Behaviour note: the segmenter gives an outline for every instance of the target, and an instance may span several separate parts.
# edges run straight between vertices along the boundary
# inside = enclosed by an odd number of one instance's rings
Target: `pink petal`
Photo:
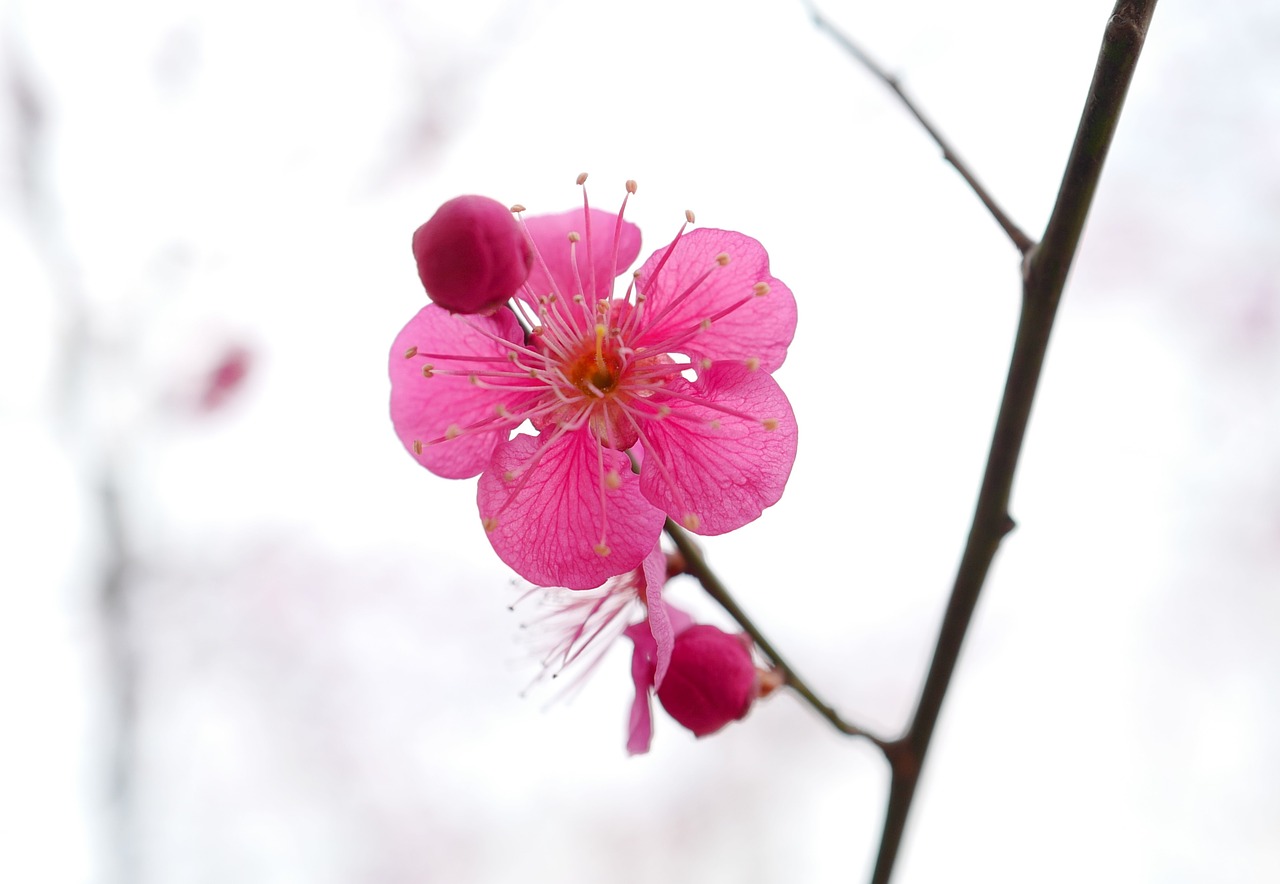
[[[661,685],[668,667],[676,634],[691,625],[692,621],[685,613],[662,603],[662,589],[667,579],[666,568],[666,555],[656,543],[654,549],[644,560],[643,569],[646,588],[645,594],[650,632],[655,642],[656,673],[654,679],[655,686]]]
[[[395,430],[404,445],[424,467],[445,478],[466,478],[480,473],[489,462],[497,445],[509,438],[514,423],[494,420],[499,404],[518,414],[531,397],[529,393],[484,389],[469,382],[468,377],[442,373],[447,370],[484,372],[494,370],[495,363],[466,358],[444,360],[418,355],[406,358],[406,352],[415,347],[419,354],[442,353],[476,357],[505,356],[510,348],[480,333],[481,328],[505,341],[523,342],[523,332],[511,311],[502,308],[491,316],[455,316],[433,303],[422,309],[397,336],[390,351],[389,366],[391,385],[390,413]],[[482,421],[492,421],[492,429],[462,434],[451,440],[428,445],[430,441],[444,438],[450,427],[465,428]],[[423,366],[429,363],[439,370],[430,377],[424,377]]]
[[[652,715],[650,691],[654,680],[654,640],[644,622],[628,627],[625,633],[635,643],[631,667],[635,693],[629,720],[627,750],[630,755],[646,753],[650,747],[652,735]]]
[[[498,448],[478,487],[478,506],[490,540],[499,557],[523,577],[536,585],[584,589],[598,586],[608,578],[638,567],[655,546],[664,521],[663,514],[644,499],[625,453],[603,448],[585,429],[554,438],[519,435]],[[607,556],[595,550],[601,540],[603,526]],[[538,461],[525,471],[536,455]]]
[[[567,299],[580,292],[587,295],[590,303],[611,297],[614,280],[635,262],[639,254],[641,238],[639,228],[629,222],[623,222],[619,239],[616,265],[613,256],[617,218],[616,214],[593,208],[590,213],[590,243],[588,247],[587,214],[580,208],[553,215],[539,216],[526,219],[525,225],[541,257],[541,262],[536,257],[528,281],[536,297],[556,291]],[[575,246],[580,286],[575,282],[568,236],[570,232],[577,232],[581,239]],[[550,280],[543,268],[544,261],[551,274]]]
[[[758,360],[760,368],[771,372],[783,363],[796,326],[796,304],[789,288],[770,274],[768,256],[758,241],[734,231],[701,228],[681,236],[660,272],[658,268],[666,249],[654,253],[640,269],[638,289],[647,296],[644,314],[657,324],[646,329],[635,345],[660,347],[661,343],[699,326],[704,320],[747,299],[738,307],[695,335],[689,342],[669,349],[699,358],[737,361]],[[678,299],[710,269],[710,273],[686,298]],[[717,266],[716,257],[723,253],[731,259],[725,267]],[[764,295],[756,295],[758,283],[768,287]],[[664,311],[674,303],[674,308],[664,316]]]
[[[702,373],[694,385],[680,379],[667,381],[669,390],[697,395],[701,403],[672,398],[662,400],[671,410],[665,418],[648,420],[644,425],[646,457],[642,467],[641,490],[652,503],[695,532],[706,535],[721,534],[749,523],[780,498],[794,462],[798,432],[789,402],[777,383],[763,371],[751,371],[738,363],[718,362]],[[745,417],[716,410],[713,404],[751,416]]]

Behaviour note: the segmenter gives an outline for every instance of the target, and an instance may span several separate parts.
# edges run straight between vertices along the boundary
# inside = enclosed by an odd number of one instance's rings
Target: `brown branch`
[[[785,684],[794,690],[823,717],[845,735],[865,737],[887,753],[887,741],[841,718],[834,708],[819,698],[809,686],[784,659],[737,603],[706,562],[698,546],[684,529],[668,518],[664,529],[683,558],[684,571],[697,579],[709,595],[743,628],[782,676]]]
[[[1021,253],[1025,256],[1034,246],[1034,241],[1023,232],[979,181],[953,147],[907,94],[896,77],[890,74],[828,19],[808,0],[803,0],[816,26],[825,31],[852,57],[889,88],[940,148],[944,159],[959,173]]]
[[[888,746],[892,775],[886,820],[871,884],[887,884],[891,876],[922,767],[970,620],[1000,541],[1015,526],[1008,512],[1013,479],[1059,302],[1157,0],[1119,0],[1108,23],[1090,89],[1054,207],[1042,242],[1030,251],[1024,263],[1023,304],[1008,375],[971,529],[915,714],[904,737]]]

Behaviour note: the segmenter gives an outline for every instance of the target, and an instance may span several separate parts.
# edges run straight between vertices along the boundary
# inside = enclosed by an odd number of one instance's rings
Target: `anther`
[[[433,377],[433,370],[434,366],[430,363],[422,365],[422,374],[424,378],[429,378]]]
[[[588,177],[588,173],[584,172],[578,175],[576,182],[579,186],[584,184]]]
[[[490,533],[498,527],[498,520],[493,517],[484,517],[482,520],[482,524],[486,533]]]
[[[610,490],[617,490],[621,487],[622,481],[619,473],[615,470],[611,470],[604,476],[604,483],[606,488]]]
[[[700,518],[695,514],[690,512],[684,514],[681,520],[682,525],[687,529],[691,531],[696,531],[700,526]]]
[[[745,360],[745,365],[749,371],[754,372],[758,370],[760,366],[760,361],[758,357],[750,357]]]
[[[704,357],[699,362],[699,368],[704,371],[710,369],[712,365],[712,359]]]
[[[416,345],[410,347],[406,350],[404,354],[404,358],[409,359],[417,355],[418,349]]]
[[[699,324],[701,332],[710,329],[712,323],[710,318],[703,318]]]
[[[730,256],[726,253],[720,253],[715,259],[717,264],[722,267],[727,266],[730,262]]]
[[[571,231],[568,235],[568,240],[572,243],[576,243],[580,241],[580,237],[578,233]]]
[[[444,436],[445,440],[452,440],[461,435],[461,428],[456,424],[451,424],[446,430]]]
[[[606,544],[601,543],[594,546],[594,550],[600,557],[606,557],[611,554],[611,550]]]
[[[770,288],[768,284],[764,282],[759,282],[754,285],[752,290],[755,297],[761,297],[765,295],[769,292]]]
[[[715,431],[719,431],[721,428],[721,423],[719,419],[714,419],[709,422],[709,426],[711,430]]]
[[[762,425],[766,431],[775,431],[779,426],[779,421],[775,418],[767,418],[762,421]]]
[[[522,213],[526,211],[526,207],[521,204],[517,203],[510,206],[510,211],[514,214]]]
[[[685,216],[687,223],[691,224],[695,223],[695,216],[693,210],[685,210]]]
[[[637,191],[637,182],[631,178],[626,181],[626,190],[628,194],[634,195]]]
[[[423,451],[423,443],[419,440],[414,439],[412,443],[412,448],[415,455],[421,455]]]
[[[479,379],[477,374],[473,373],[468,375],[468,383],[473,386],[479,386]]]

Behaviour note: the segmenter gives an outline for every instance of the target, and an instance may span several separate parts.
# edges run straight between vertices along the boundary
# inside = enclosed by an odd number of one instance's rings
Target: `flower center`
[[[605,329],[603,325],[595,326],[594,347],[585,348],[583,352],[570,363],[566,373],[569,380],[587,397],[606,397],[617,387],[622,371],[622,361],[614,350],[605,346]]]

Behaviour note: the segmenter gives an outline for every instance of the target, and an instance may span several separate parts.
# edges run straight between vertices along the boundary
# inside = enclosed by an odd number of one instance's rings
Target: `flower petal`
[[[471,383],[467,375],[445,374],[449,371],[476,372],[494,371],[495,363],[482,358],[505,357],[510,349],[500,341],[523,342],[523,332],[510,310],[500,309],[491,316],[455,316],[431,303],[412,318],[395,339],[390,352],[389,369],[391,384],[390,411],[394,428],[405,446],[424,467],[445,478],[466,478],[480,473],[489,462],[497,445],[507,440],[517,422],[498,418],[497,409],[503,405],[516,415],[531,398],[529,393],[482,388]],[[451,430],[492,423],[492,427],[459,433],[456,438],[440,442]],[[421,355],[432,353],[455,354],[463,358],[442,360]],[[424,376],[423,367],[429,364],[438,369],[429,377]],[[480,330],[502,339],[496,341]],[[413,348],[415,355],[405,356]]]
[[[621,226],[616,264],[614,260],[615,231],[618,221],[617,215],[598,209],[591,209],[589,217],[582,208],[562,213],[528,218],[524,223],[541,257],[535,260],[527,282],[536,297],[556,292],[568,299],[581,291],[593,306],[597,300],[610,298],[613,288],[613,281],[635,262],[639,254],[641,240],[639,227],[624,220]],[[580,288],[574,277],[569,238],[570,232],[576,232],[580,238],[575,247]]]
[[[790,289],[770,274],[768,256],[760,242],[734,231],[702,227],[681,236],[663,265],[664,248],[653,254],[641,268],[636,286],[647,297],[643,311],[652,323],[634,343],[663,349],[663,343],[683,336],[723,310],[739,305],[683,344],[668,349],[701,358],[745,362],[758,359],[758,367],[771,372],[783,363],[796,326],[796,304]],[[717,266],[717,255],[729,255],[728,265]],[[693,286],[686,298],[679,297]]]
[[[692,625],[692,618],[675,607],[665,604],[662,599],[662,589],[667,580],[666,565],[666,555],[656,543],[654,550],[645,559],[642,566],[646,589],[647,617],[650,631],[655,643],[655,654],[656,670],[654,678],[654,687],[661,686],[668,668],[676,635]]]
[[[631,755],[648,753],[652,737],[652,725],[651,690],[654,680],[654,639],[645,623],[639,623],[627,628],[625,633],[634,643],[631,669],[635,692],[629,720],[627,751]]]
[[[796,454],[797,426],[787,397],[770,375],[734,363],[718,362],[702,373],[693,385],[679,378],[667,382],[670,392],[690,394],[699,401],[671,397],[661,400],[671,411],[664,418],[647,420],[643,427],[645,452],[640,485],[646,498],[677,521],[701,535],[721,534],[747,524],[781,497]]]
[[[490,541],[500,558],[527,580],[538,585],[584,589],[598,586],[610,577],[637,567],[654,548],[665,518],[645,499],[625,453],[601,447],[588,431],[582,430],[550,438],[519,435],[498,448],[478,484],[478,504]],[[607,554],[596,551],[603,538]]]

